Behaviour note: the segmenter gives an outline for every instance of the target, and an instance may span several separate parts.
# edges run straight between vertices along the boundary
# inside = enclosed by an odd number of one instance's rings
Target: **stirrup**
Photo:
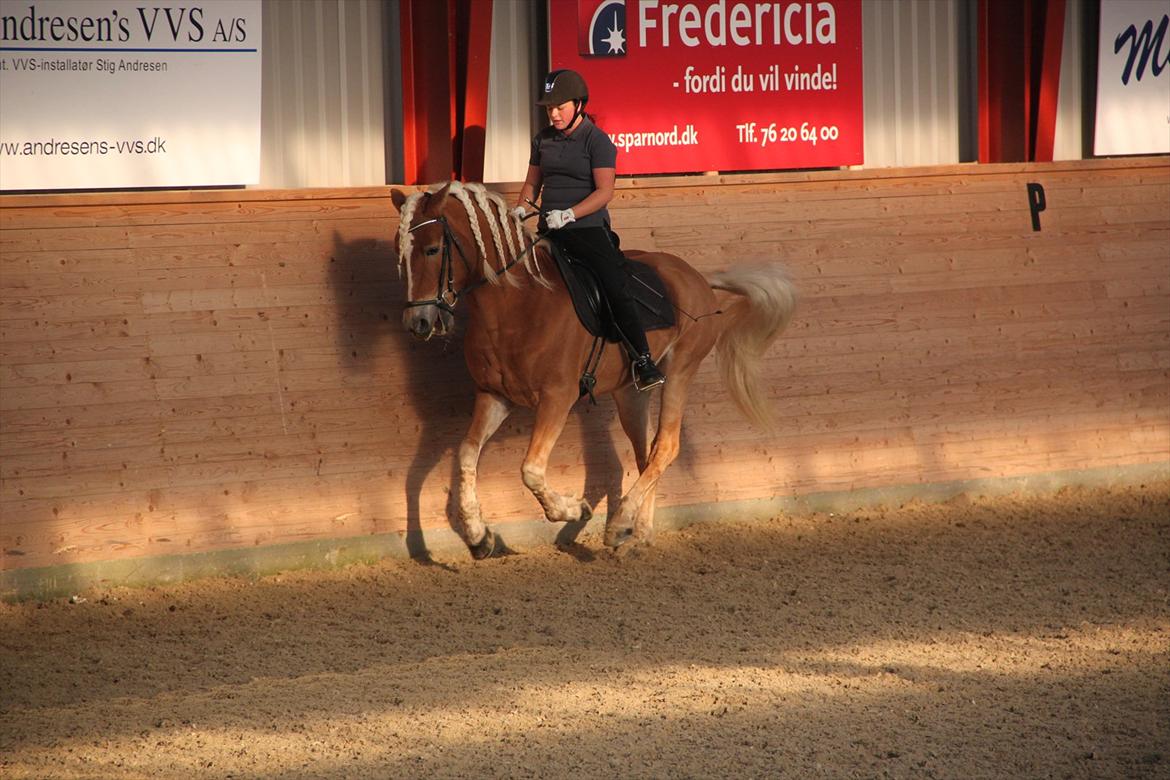
[[[665,383],[666,377],[647,354],[639,356],[631,362],[631,371],[635,388],[639,391],[646,391]]]

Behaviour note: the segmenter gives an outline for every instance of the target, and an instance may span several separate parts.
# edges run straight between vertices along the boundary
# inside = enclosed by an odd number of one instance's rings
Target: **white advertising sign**
[[[0,190],[101,189],[257,184],[260,166],[261,58],[261,0],[0,0]]]
[[[1100,155],[1170,153],[1170,17],[1166,0],[1101,0],[1096,119],[1094,153]]]

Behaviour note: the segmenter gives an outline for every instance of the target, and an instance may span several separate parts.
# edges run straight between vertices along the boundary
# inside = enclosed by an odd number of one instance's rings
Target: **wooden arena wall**
[[[400,328],[402,292],[391,247],[396,222],[387,187],[344,190],[149,192],[3,197],[0,201],[0,558],[6,592],[89,563],[229,551],[239,559],[279,545],[336,540],[400,539],[415,551],[446,533],[452,454],[468,423],[472,395],[458,342],[415,343]],[[803,295],[794,322],[764,365],[769,396],[782,426],[772,435],[750,429],[726,400],[710,358],[696,381],[679,460],[661,483],[659,512],[717,509],[802,495],[1161,464],[1170,461],[1170,161],[1164,157],[1086,162],[622,180],[611,211],[625,246],[676,252],[704,272],[765,259],[786,262]],[[609,402],[575,412],[552,459],[553,484],[601,502],[634,472]],[[489,521],[506,530],[539,519],[541,511],[518,477],[531,414],[516,413],[484,451],[480,494]],[[1046,206],[1034,231],[1027,184],[1042,184]]]

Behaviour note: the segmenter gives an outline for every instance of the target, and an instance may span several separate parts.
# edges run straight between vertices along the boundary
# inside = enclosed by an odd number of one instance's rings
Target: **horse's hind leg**
[[[698,365],[686,370],[674,369],[663,389],[658,427],[646,466],[622,500],[617,512],[611,512],[607,518],[604,541],[607,546],[617,547],[628,541],[645,542],[650,541],[657,483],[665,471],[678,455],[679,450],[682,418],[690,383]]]
[[[536,419],[528,450],[522,468],[523,481],[540,503],[549,522],[573,522],[590,520],[593,510],[585,500],[562,495],[551,489],[546,482],[546,469],[552,450],[564,427],[569,411],[577,399],[574,395],[565,394],[565,397],[545,396],[536,410]]]
[[[461,534],[476,559],[489,556],[493,552],[495,545],[494,535],[483,521],[477,494],[477,465],[483,446],[505,420],[512,409],[509,402],[490,393],[479,392],[476,396],[472,423],[458,451],[458,462],[460,475],[459,494],[459,514]]]
[[[617,390],[613,395],[622,427],[634,450],[637,468],[639,476],[645,471],[649,463],[650,453],[650,437],[649,426],[651,394],[639,391],[631,384]],[[647,500],[643,502],[632,527],[614,529],[614,533],[619,536],[633,534],[647,541],[651,540],[655,493],[651,493]],[[611,516],[615,514],[618,507],[611,507]],[[607,522],[607,529],[611,526]]]

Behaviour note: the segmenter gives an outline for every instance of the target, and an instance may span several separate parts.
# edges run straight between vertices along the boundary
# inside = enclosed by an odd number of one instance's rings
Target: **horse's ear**
[[[436,207],[435,207],[438,212],[442,212],[445,206],[445,202],[448,196],[452,182],[448,181],[441,189],[434,193],[433,197],[435,198]]]
[[[400,213],[407,197],[404,193],[397,189],[392,189],[390,194],[391,196],[391,200],[396,210]]]

